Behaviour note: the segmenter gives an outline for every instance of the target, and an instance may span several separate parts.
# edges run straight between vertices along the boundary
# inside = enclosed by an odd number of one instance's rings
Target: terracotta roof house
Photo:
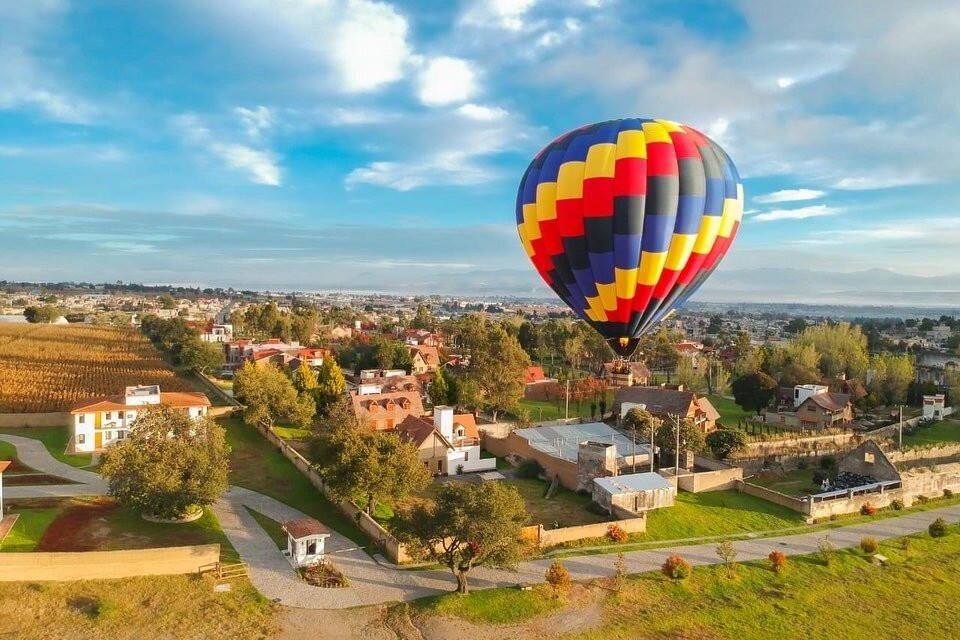
[[[98,451],[127,437],[135,425],[138,412],[149,406],[165,406],[186,410],[191,417],[197,418],[206,415],[211,404],[205,394],[198,392],[161,392],[158,385],[126,387],[123,394],[91,398],[78,402],[71,408],[72,432],[68,448],[71,453]]]
[[[356,416],[361,423],[366,424],[373,430],[386,430],[393,429],[409,416],[420,417],[424,412],[419,390],[383,392],[377,385],[361,385],[358,390],[350,393],[351,402]]]
[[[480,441],[474,414],[453,414],[453,407],[435,406],[432,420],[426,417],[407,416],[395,429],[402,440],[414,445],[417,449],[421,460],[427,469],[438,475],[492,470],[496,468],[496,460],[492,458],[480,458]]]
[[[415,346],[408,346],[412,361],[412,372],[416,374],[437,370],[441,363],[438,350],[436,346],[417,345]]]
[[[835,428],[846,428],[853,420],[853,409],[850,394],[831,392],[825,385],[804,384],[793,387],[780,388],[771,407],[766,413],[765,421],[770,424],[775,424],[784,428],[816,431]]]
[[[681,388],[671,389],[660,387],[621,387],[616,391],[613,409],[615,414],[621,417],[632,408],[640,406],[662,420],[673,416],[692,419],[705,434],[717,429],[716,422],[721,416],[707,398],[698,396],[692,391],[688,391]]]

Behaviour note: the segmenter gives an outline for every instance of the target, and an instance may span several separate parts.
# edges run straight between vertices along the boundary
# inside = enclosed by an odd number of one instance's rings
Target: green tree
[[[686,389],[698,392],[705,386],[704,377],[701,372],[694,368],[689,358],[681,358],[676,367],[675,372],[675,380],[678,384],[682,384]]]
[[[757,372],[742,376],[734,380],[732,384],[732,390],[736,403],[746,411],[755,411],[759,416],[765,407],[767,407],[774,396],[778,388],[777,382],[768,375],[762,372]]]
[[[200,370],[201,372],[218,367],[222,367],[225,361],[223,346],[218,343],[204,342],[197,337],[193,336],[180,345],[178,360],[182,365]]]
[[[224,429],[207,416],[192,419],[184,410],[161,406],[148,408],[140,413],[129,437],[110,447],[103,454],[99,472],[108,480],[109,493],[122,503],[138,509],[147,514],[163,518],[176,518],[187,514],[193,509],[211,504],[228,488],[229,447],[226,442]]]
[[[426,487],[431,482],[431,475],[420,460],[418,450],[411,444],[402,441],[395,433],[383,431],[366,431],[342,429],[320,435],[315,450],[322,455],[316,467],[325,484],[335,496],[341,499],[366,500],[366,513],[372,515],[378,503],[387,500],[395,503],[410,494]]]
[[[706,450],[706,443],[704,435],[698,426],[690,419],[684,418],[679,421],[680,452],[691,451],[697,454],[702,453]],[[666,454],[666,459],[673,457],[676,451],[677,435],[677,426],[675,420],[665,420],[658,430],[655,439],[656,446],[660,448],[662,454]],[[663,464],[663,456],[660,463]]]
[[[476,405],[490,411],[495,422],[500,412],[513,410],[522,396],[524,387],[523,380],[524,373],[530,365],[529,357],[515,338],[499,327],[494,326],[487,329],[485,342],[472,357],[467,377],[472,384],[473,399]]]
[[[624,416],[622,420],[622,427],[632,433],[636,433],[637,438],[644,441],[649,441],[651,433],[651,428],[655,434],[662,425],[663,421],[655,416],[645,409],[634,407],[629,410]]]
[[[861,377],[865,374],[868,364],[867,339],[858,326],[852,326],[846,323],[828,324],[809,327],[802,332],[796,340],[799,345],[811,345],[820,356],[819,368],[825,376],[835,378],[845,375],[849,378]]]
[[[299,394],[313,396],[319,384],[317,375],[306,360],[302,360],[293,375],[293,384]]]
[[[39,323],[48,324],[58,319],[66,313],[64,309],[49,305],[41,306],[29,306],[25,308],[23,314],[28,323]]]
[[[410,327],[414,329],[433,330],[435,322],[429,310],[426,305],[420,303],[417,307],[414,317],[411,321]]]
[[[332,405],[341,400],[346,392],[346,383],[343,373],[334,356],[329,355],[324,357],[319,371],[316,377],[317,383],[314,393],[318,410],[322,414]]]
[[[234,396],[244,404],[243,418],[246,423],[252,425],[262,425],[270,429],[279,420],[285,419],[303,428],[308,428],[317,409],[313,398],[299,395],[291,380],[276,366],[268,365],[261,368],[247,361],[234,378]]]
[[[812,384],[819,383],[821,379],[821,373],[815,368],[807,368],[800,364],[796,363],[791,363],[784,367],[779,376],[779,384],[784,387],[792,387],[803,384]]]
[[[450,375],[445,368],[441,367],[435,373],[428,390],[428,394],[430,401],[434,406],[450,404],[450,388],[449,379]]]
[[[457,580],[457,593],[468,594],[468,573],[476,566],[509,568],[515,565],[523,555],[523,543],[520,532],[529,517],[522,496],[515,487],[496,482],[479,483],[451,482],[439,486],[434,502],[421,502],[401,513],[396,527],[398,536],[414,552],[441,564],[449,569]]]
[[[722,362],[716,359],[711,358],[706,360],[706,372],[705,376],[707,388],[709,394],[724,394],[727,390],[730,384],[730,374]]]
[[[169,293],[158,295],[157,300],[163,310],[171,310],[177,308],[177,303],[175,299]]]
[[[747,444],[747,439],[746,434],[742,430],[726,428],[719,429],[706,436],[706,444],[717,459],[725,459],[732,453],[744,449]]]
[[[868,389],[874,402],[879,405],[891,405],[905,402],[909,386],[916,376],[912,357],[908,355],[877,354],[870,359],[870,367],[872,374]]]

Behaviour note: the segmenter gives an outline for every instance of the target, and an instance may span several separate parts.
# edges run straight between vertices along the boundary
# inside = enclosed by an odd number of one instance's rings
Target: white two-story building
[[[126,387],[122,395],[93,398],[80,402],[71,410],[72,420],[72,435],[68,448],[72,452],[89,452],[98,451],[128,436],[139,413],[148,407],[161,405],[183,409],[192,417],[200,417],[206,415],[211,404],[206,396],[199,392],[161,392],[158,385]]]

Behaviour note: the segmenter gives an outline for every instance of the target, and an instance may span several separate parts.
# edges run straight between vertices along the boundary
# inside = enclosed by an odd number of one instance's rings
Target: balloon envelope
[[[565,303],[606,338],[615,352],[624,357],[634,351],[639,338],[687,300],[711,274],[729,248],[739,227],[743,209],[743,188],[734,164],[719,146],[698,130],[669,121],[636,118],[608,121],[578,128],[555,139],[534,158],[523,176],[517,193],[516,222],[525,251],[541,276]]]

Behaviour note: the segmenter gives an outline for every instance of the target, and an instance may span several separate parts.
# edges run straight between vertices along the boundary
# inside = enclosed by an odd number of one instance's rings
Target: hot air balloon
[[[517,226],[525,251],[542,278],[570,308],[599,332],[621,359],[634,353],[640,338],[685,302],[706,280],[729,249],[739,227],[743,209],[743,188],[735,166],[720,146],[696,129],[667,120],[632,118],[597,123],[572,130],[553,141],[532,160],[519,185],[516,208]]]

